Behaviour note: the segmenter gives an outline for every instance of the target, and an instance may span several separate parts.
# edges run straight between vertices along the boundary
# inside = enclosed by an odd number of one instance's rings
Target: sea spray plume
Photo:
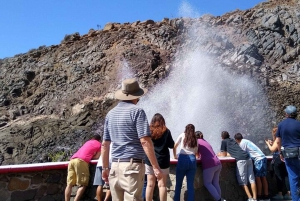
[[[200,15],[196,9],[195,11],[195,7],[194,9],[191,4],[186,1],[183,1],[180,6],[179,9],[179,15],[182,16],[187,17],[196,18],[200,17]]]
[[[119,60],[119,68],[117,69],[121,69],[118,72],[118,80],[120,84],[124,79],[134,78],[134,74],[131,68],[131,66],[130,66],[125,58],[123,58]]]
[[[249,76],[245,75],[240,75],[230,71],[226,67],[215,63],[217,54],[211,54],[205,45],[210,41],[210,37],[221,37],[215,33],[207,34],[209,29],[205,29],[206,25],[196,21],[187,29],[187,36],[182,44],[182,48],[177,51],[175,60],[172,64],[171,72],[167,78],[153,88],[139,104],[144,108],[148,116],[153,116],[157,111],[165,117],[175,140],[179,134],[183,132],[184,124],[192,123],[199,129],[208,134],[206,139],[211,142],[215,151],[219,150],[221,131],[225,129],[230,132],[243,132],[248,134],[247,138],[255,142],[259,140],[258,136],[267,133],[269,126],[265,120],[266,115],[264,111],[269,107],[268,102],[264,93],[257,82]]]

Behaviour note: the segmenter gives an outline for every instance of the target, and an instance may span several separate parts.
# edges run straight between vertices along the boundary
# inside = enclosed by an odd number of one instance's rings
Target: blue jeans
[[[293,201],[300,201],[300,197],[299,193],[300,189],[299,181],[300,177],[300,160],[297,158],[285,158],[286,169],[287,169],[289,179],[290,187],[292,198]]]
[[[191,155],[180,154],[178,160],[178,162],[176,168],[176,179],[175,194],[174,201],[180,201],[180,197],[182,184],[183,182],[184,176],[186,176],[187,182],[187,187],[188,197],[187,201],[194,201],[194,179],[196,172],[197,165],[196,164],[196,159],[195,155],[191,154]]]

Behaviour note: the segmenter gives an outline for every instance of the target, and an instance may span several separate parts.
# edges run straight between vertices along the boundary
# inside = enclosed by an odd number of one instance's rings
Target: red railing
[[[66,161],[62,162],[54,162],[42,163],[26,164],[12,165],[8,165],[0,166],[0,174],[12,173],[21,172],[28,172],[43,171],[50,170],[63,169],[67,169],[69,161]],[[231,157],[219,157],[222,163],[223,162],[235,162],[235,159]],[[172,164],[177,164],[177,160],[173,159],[171,159],[170,162]],[[92,160],[90,163],[94,165],[97,163],[97,160]],[[270,160],[272,159],[272,156],[267,156],[267,159]],[[197,163],[201,163],[201,159],[197,159]]]

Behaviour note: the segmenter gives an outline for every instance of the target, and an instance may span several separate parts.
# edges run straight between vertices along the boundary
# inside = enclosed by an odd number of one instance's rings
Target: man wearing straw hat
[[[144,162],[145,152],[151,163],[156,176],[158,180],[162,178],[162,173],[156,159],[151,137],[148,121],[144,110],[136,105],[141,97],[148,91],[145,89],[140,87],[138,83],[135,79],[127,79],[122,82],[122,89],[115,92],[115,98],[119,99],[120,101],[116,107],[109,111],[105,119],[102,151],[103,169],[102,176],[105,181],[109,181],[113,201],[114,200],[122,201],[135,200],[139,201],[142,200],[142,190],[144,182],[145,167]],[[113,143],[111,153],[112,161],[111,168],[109,172],[109,146],[112,141]]]

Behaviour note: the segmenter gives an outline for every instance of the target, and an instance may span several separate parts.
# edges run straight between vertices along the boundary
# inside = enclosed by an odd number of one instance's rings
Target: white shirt
[[[111,166],[112,160],[111,151],[112,147],[112,143],[110,143],[110,147],[109,158],[109,169]],[[96,168],[97,167],[102,167],[102,157],[100,156],[98,160]]]
[[[265,156],[263,152],[252,142],[251,141],[246,139],[242,139],[239,145],[240,145],[241,148],[249,153],[251,158],[256,161],[265,158]]]
[[[176,141],[176,145],[178,143],[180,143],[180,150],[179,154],[195,154],[198,150],[198,146],[192,148],[188,147],[184,147],[184,144],[183,144],[185,136],[185,133],[181,133],[178,137]]]

